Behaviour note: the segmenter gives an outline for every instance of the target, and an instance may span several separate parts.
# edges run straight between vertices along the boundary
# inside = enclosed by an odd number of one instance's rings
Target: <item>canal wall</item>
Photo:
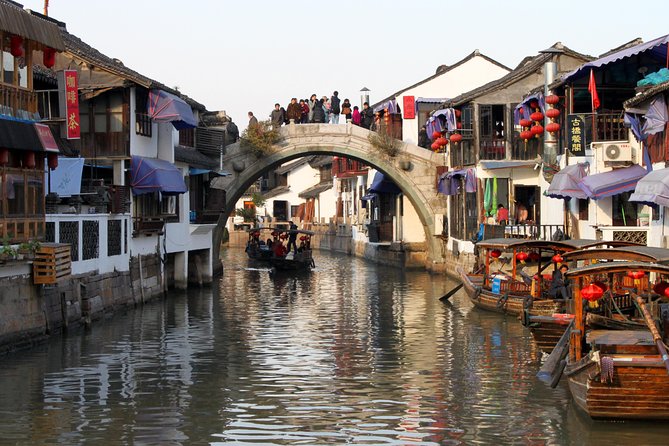
[[[72,276],[53,285],[34,285],[30,263],[23,263],[3,268],[3,274],[0,278],[0,354],[13,350],[30,347],[51,335],[60,333],[66,330],[91,324],[104,317],[163,295],[163,286],[164,280],[158,254],[132,257],[130,271],[118,271],[102,274],[95,272]]]

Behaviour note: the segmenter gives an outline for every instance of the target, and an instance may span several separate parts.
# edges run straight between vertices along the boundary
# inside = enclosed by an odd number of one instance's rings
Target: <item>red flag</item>
[[[588,87],[588,91],[590,92],[592,99],[592,109],[593,111],[599,108],[600,106],[600,102],[596,88],[596,86],[593,69],[591,69],[589,82]]]

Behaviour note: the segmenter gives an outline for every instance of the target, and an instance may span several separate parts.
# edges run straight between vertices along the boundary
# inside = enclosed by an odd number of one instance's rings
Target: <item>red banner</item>
[[[403,98],[404,114],[404,119],[415,119],[415,97],[413,96],[404,96]]]
[[[78,94],[78,85],[77,70],[64,70],[65,88],[66,114],[66,121],[67,139],[80,139],[80,120]]]

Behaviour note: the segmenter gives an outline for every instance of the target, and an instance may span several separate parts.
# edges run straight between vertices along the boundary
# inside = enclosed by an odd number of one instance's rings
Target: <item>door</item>
[[[528,186],[518,185],[514,187],[514,200],[513,219],[516,224],[540,224],[540,191],[538,186]]]

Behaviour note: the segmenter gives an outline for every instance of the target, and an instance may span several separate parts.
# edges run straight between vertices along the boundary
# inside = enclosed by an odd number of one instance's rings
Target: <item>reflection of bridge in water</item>
[[[222,232],[222,226],[228,215],[234,212],[235,204],[247,189],[265,172],[290,160],[311,155],[336,155],[359,160],[381,171],[394,182],[413,205],[424,228],[428,252],[428,265],[442,262],[442,240],[434,236],[442,233],[442,219],[434,217],[446,215],[446,196],[437,193],[435,188],[437,167],[445,164],[443,154],[438,154],[411,144],[401,143],[399,152],[395,157],[390,157],[371,145],[368,139],[370,132],[364,128],[348,124],[306,124],[298,125],[292,124],[281,128],[279,141],[275,145],[274,153],[260,158],[236,145],[229,148],[223,159],[224,165],[232,167],[233,175],[218,179],[214,187],[226,190],[225,210],[219,222],[218,233]],[[220,234],[214,239],[214,246],[218,246],[217,240]]]

